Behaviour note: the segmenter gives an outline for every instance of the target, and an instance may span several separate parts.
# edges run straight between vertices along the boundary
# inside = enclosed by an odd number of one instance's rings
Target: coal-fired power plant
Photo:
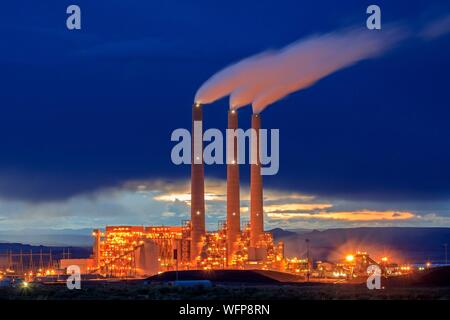
[[[347,278],[353,280],[356,273],[367,278],[367,264],[376,264],[364,250],[347,256],[346,261],[334,264],[324,261],[317,261],[315,269],[309,254],[309,240],[306,239],[307,253],[305,259],[285,257],[283,241],[274,245],[273,234],[264,230],[264,206],[262,173],[264,162],[259,156],[263,146],[260,142],[261,113],[266,107],[294,92],[305,89],[335,72],[367,59],[375,58],[393,47],[398,42],[409,37],[402,28],[394,27],[383,33],[372,33],[359,26],[330,33],[308,37],[278,50],[272,50],[251,56],[226,67],[213,75],[197,90],[192,108],[191,153],[191,180],[190,207],[190,219],[173,226],[108,226],[102,229],[95,229],[92,234],[94,240],[92,257],[84,259],[60,259],[59,270],[67,270],[67,266],[79,266],[81,272],[107,277],[122,278],[151,276],[162,272],[180,270],[244,269],[273,270],[301,274],[307,279],[311,277]],[[217,212],[209,212],[215,206],[207,207],[206,200],[203,140],[203,107],[229,95],[230,109],[227,114],[228,122],[226,140],[227,152],[226,177],[226,219],[218,222],[217,230],[206,230],[206,218],[208,214],[217,217]],[[240,159],[249,159],[241,154],[245,140],[239,138],[238,108],[252,106],[251,129],[244,134],[250,133],[250,191],[249,204],[249,222],[241,222]],[[6,270],[24,270],[22,251],[19,256],[11,253],[5,258],[0,255],[0,276],[2,276],[2,264],[7,266]],[[383,267],[383,274],[403,274],[411,271],[409,266],[399,267],[389,263],[386,256],[378,265]],[[55,274],[51,262],[45,274]],[[34,257],[30,251],[29,260]],[[13,263],[16,256],[19,263]]]
[[[92,258],[76,262],[83,265],[84,272],[116,277],[140,277],[166,271],[196,269],[208,270],[215,269],[249,269],[284,270],[285,263],[283,242],[274,246],[272,234],[264,231],[264,216],[261,165],[259,157],[259,131],[261,127],[261,116],[253,113],[251,121],[252,125],[250,144],[251,175],[250,188],[250,223],[241,223],[239,151],[238,122],[238,111],[234,109],[228,110],[228,120],[227,141],[227,154],[226,221],[219,221],[217,231],[207,231],[205,220],[207,214],[205,204],[205,182],[203,148],[203,105],[195,102],[192,107],[191,160],[191,219],[183,222],[178,226],[108,226],[103,230],[97,229],[93,231],[94,242]]]
[[[284,257],[284,242],[274,243],[272,233],[264,231],[264,219],[262,165],[259,152],[260,147],[259,134],[261,127],[261,115],[256,112],[252,115],[250,135],[250,223],[241,223],[239,153],[243,148],[237,144],[246,142],[238,138],[238,111],[232,108],[228,113],[227,144],[227,152],[226,221],[219,221],[217,231],[206,230],[205,219],[208,213],[205,206],[205,182],[203,148],[203,105],[195,102],[192,111],[191,182],[191,219],[174,226],[108,226],[103,229],[95,229],[92,234],[94,240],[92,257],[85,259],[60,259],[58,270],[64,270],[73,265],[79,266],[81,273],[121,279],[133,277],[140,278],[168,271],[183,270],[215,270],[219,269],[248,270],[275,270],[303,276],[306,280],[310,277],[321,278],[340,278],[353,279],[355,275],[367,277],[367,265],[376,263],[364,251],[347,256],[345,262],[333,264],[329,262],[317,261],[315,269],[308,252],[305,259]],[[385,275],[397,275],[411,272],[410,266],[402,266],[386,263],[387,258],[383,258],[379,265]],[[53,275],[55,271],[51,268],[44,273]],[[37,270],[36,276],[45,272]],[[7,261],[13,261],[15,257],[11,256]],[[11,262],[7,270],[11,270]]]

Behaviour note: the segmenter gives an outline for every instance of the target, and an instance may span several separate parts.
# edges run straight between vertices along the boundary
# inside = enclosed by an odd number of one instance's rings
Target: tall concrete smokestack
[[[252,127],[254,134],[252,134],[252,153],[256,158],[256,163],[251,164],[250,200],[250,237],[249,260],[259,260],[263,259],[260,248],[261,247],[260,242],[262,238],[264,230],[263,211],[263,199],[262,180],[260,164],[259,151],[260,146],[259,143],[259,131],[261,127],[261,116],[258,114],[252,114]]]
[[[239,167],[237,154],[238,150],[238,142],[237,135],[233,135],[232,142],[233,140],[233,150],[228,150],[233,152],[233,156],[228,159],[227,166],[227,258],[228,264],[230,264],[232,257],[236,250],[236,241],[240,234],[240,198]],[[238,129],[238,114],[236,110],[228,110],[228,129],[234,130]],[[231,159],[232,163],[228,163]],[[229,143],[227,140],[227,146]]]
[[[204,177],[203,152],[202,121],[203,117],[201,104],[195,103],[192,110],[192,129],[191,178],[191,240],[190,253],[191,261],[194,262],[197,256],[201,253],[202,245],[202,240],[205,235],[205,212]]]

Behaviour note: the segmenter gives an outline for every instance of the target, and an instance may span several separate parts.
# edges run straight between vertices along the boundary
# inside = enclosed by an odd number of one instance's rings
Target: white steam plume
[[[270,52],[264,52],[242,60],[220,71],[207,80],[198,90],[195,97],[195,102],[204,104],[207,103],[211,103],[229,94],[239,87],[254,83],[258,80],[258,76],[262,75],[266,67],[273,58],[274,54]]]
[[[336,71],[354,64],[359,61],[377,56],[393,46],[407,35],[399,28],[391,25],[383,27],[382,31],[371,31],[366,29],[352,28],[336,32],[311,37],[299,41],[277,51],[265,52],[245,59],[218,72],[205,82],[196,93],[195,102],[210,103],[230,94],[230,108],[238,108],[252,103],[254,113],[259,113],[268,105],[275,102],[291,93],[310,86],[322,78]]]

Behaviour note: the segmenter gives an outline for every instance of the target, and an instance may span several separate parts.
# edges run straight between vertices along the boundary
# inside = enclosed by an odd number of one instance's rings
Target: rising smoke
[[[383,31],[370,31],[366,29],[352,28],[326,34],[313,36],[296,42],[286,47],[276,51],[269,51],[247,58],[220,71],[214,75],[203,84],[197,92],[195,101],[201,103],[211,103],[230,94],[230,108],[235,109],[252,103],[254,113],[259,113],[267,106],[279,100],[293,92],[309,87],[319,80],[341,69],[352,65],[362,60],[376,57],[392,47],[405,37],[406,33],[401,29],[392,25],[383,27]]]

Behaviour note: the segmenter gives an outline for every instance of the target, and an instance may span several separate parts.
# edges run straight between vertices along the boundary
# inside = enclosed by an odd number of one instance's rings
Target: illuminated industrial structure
[[[50,249],[49,252],[44,252],[41,248],[39,252],[34,252],[30,249],[29,253],[25,253],[21,249],[19,253],[15,253],[11,250],[5,253],[0,253],[0,280],[5,275],[9,276],[22,277],[27,280],[36,277],[56,275],[57,263],[54,255]],[[63,257],[70,257],[69,249],[67,252],[63,251]]]
[[[97,229],[93,231],[94,243],[94,253],[91,260],[95,263],[86,271],[114,277],[137,277],[159,273],[164,271],[194,269],[201,269],[205,270],[230,268],[235,269],[273,269],[280,270],[284,260],[283,245],[274,246],[271,233],[264,233],[262,241],[266,243],[266,249],[267,255],[265,259],[258,261],[248,260],[248,252],[250,245],[250,224],[246,225],[238,236],[238,240],[235,243],[233,254],[229,255],[228,248],[226,222],[219,223],[219,227],[217,231],[205,233],[202,243],[201,251],[193,262],[190,257],[191,238],[190,234],[190,222],[188,221],[182,226],[154,226],[150,227],[136,226],[109,226],[103,231]]]
[[[208,270],[217,269],[254,269],[283,271],[306,276],[305,279],[327,277],[343,277],[352,278],[356,275],[365,274],[368,264],[376,264],[365,252],[348,256],[344,263],[333,264],[321,261],[314,270],[308,253],[305,259],[293,258],[289,259],[284,256],[284,242],[274,244],[272,233],[264,231],[263,187],[259,154],[259,131],[261,127],[261,117],[258,113],[252,115],[250,182],[250,222],[241,224],[240,213],[240,192],[238,146],[239,140],[236,135],[231,136],[232,146],[227,152],[227,188],[226,221],[219,221],[217,231],[207,232],[205,226],[205,189],[203,155],[203,113],[201,104],[195,103],[192,108],[191,185],[191,220],[183,221],[180,226],[108,226],[103,230],[93,230],[94,243],[92,257],[83,261],[75,261],[71,259],[60,260],[61,269],[72,264],[83,265],[82,272],[120,278],[148,276],[167,271],[194,269]],[[238,129],[238,112],[231,109],[228,113],[228,129],[234,130]],[[398,271],[389,269],[383,268],[393,273]]]
[[[233,142],[227,163],[227,210],[226,221],[219,222],[217,231],[206,233],[205,222],[205,191],[203,155],[203,113],[201,104],[195,103],[192,108],[191,199],[191,220],[182,222],[182,226],[108,226],[104,231],[93,230],[94,242],[92,261],[87,266],[88,272],[120,277],[131,277],[155,274],[159,272],[178,269],[260,269],[284,269],[284,244],[274,245],[272,235],[264,231],[262,178],[260,165],[258,136],[261,124],[260,115],[252,115],[252,128],[256,134],[252,134],[251,143],[252,150],[250,206],[250,223],[244,223],[241,229],[240,210],[240,192],[237,135],[232,136]],[[231,109],[228,113],[228,129],[238,130],[238,112]]]
[[[250,222],[241,223],[240,212],[240,193],[238,145],[239,140],[235,132],[231,137],[231,147],[227,152],[227,188],[226,221],[219,221],[217,231],[207,232],[205,226],[205,189],[203,155],[202,104],[195,103],[192,108],[191,193],[191,220],[184,221],[178,226],[107,226],[104,230],[94,229],[92,235],[94,240],[92,257],[85,259],[71,259],[69,251],[55,264],[50,250],[47,260],[41,250],[39,257],[39,263],[35,264],[33,259],[35,255],[31,251],[28,255],[8,253],[0,256],[0,279],[5,276],[23,276],[27,279],[52,276],[65,272],[69,266],[78,265],[82,274],[89,274],[121,278],[144,277],[167,271],[195,269],[207,270],[220,269],[254,269],[283,271],[303,276],[307,281],[311,278],[343,278],[352,280],[359,277],[367,277],[367,267],[374,264],[379,266],[385,276],[401,275],[412,272],[412,268],[407,265],[401,266],[391,262],[384,256],[378,264],[365,251],[347,255],[343,261],[337,263],[317,261],[315,268],[309,255],[309,240],[307,239],[307,253],[304,259],[285,257],[283,241],[274,244],[272,233],[264,231],[263,187],[259,154],[259,131],[261,127],[261,117],[258,113],[252,115],[250,182]],[[238,110],[229,110],[228,115],[228,129],[234,130],[238,129]],[[431,263],[427,263],[427,268],[431,267]]]
[[[155,274],[161,271],[170,270],[175,270],[177,262],[184,263],[189,260],[189,243],[187,237],[184,235],[186,226],[107,226],[104,232],[100,230],[94,230],[93,235],[95,240],[93,254],[94,265],[90,271],[92,273],[97,273],[109,276],[124,277],[132,277]],[[181,252],[180,257],[174,257],[174,252]]]

